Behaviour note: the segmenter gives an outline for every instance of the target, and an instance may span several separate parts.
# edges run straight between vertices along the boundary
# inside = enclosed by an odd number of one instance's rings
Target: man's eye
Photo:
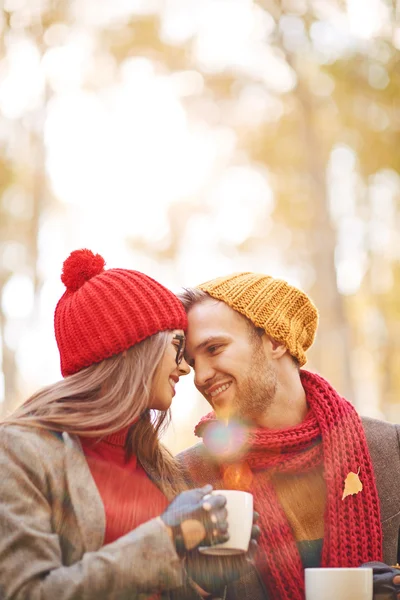
[[[219,345],[212,345],[214,346],[209,346],[207,350],[212,354],[216,352],[221,346]]]

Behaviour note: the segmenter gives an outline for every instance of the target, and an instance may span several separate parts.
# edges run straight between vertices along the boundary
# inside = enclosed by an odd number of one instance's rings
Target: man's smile
[[[232,383],[232,381],[221,384],[217,384],[208,389],[206,393],[208,397],[209,396],[214,400],[215,398],[230,387]]]

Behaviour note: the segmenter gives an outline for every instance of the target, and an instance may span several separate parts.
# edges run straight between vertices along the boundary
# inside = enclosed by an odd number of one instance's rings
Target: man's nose
[[[208,361],[203,359],[196,359],[194,369],[194,382],[196,387],[203,391],[203,388],[211,381],[214,376],[215,372]]]

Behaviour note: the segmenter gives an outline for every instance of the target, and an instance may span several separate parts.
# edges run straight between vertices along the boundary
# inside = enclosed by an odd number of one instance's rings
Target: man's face
[[[276,372],[273,365],[266,356],[264,343],[266,336],[260,337],[254,330],[252,334],[246,319],[224,303],[210,298],[210,299],[195,305],[188,313],[188,330],[186,340],[186,356],[195,373],[194,384],[215,410],[218,416],[226,419],[235,416],[250,420],[254,420],[269,407],[275,397],[277,380]]]

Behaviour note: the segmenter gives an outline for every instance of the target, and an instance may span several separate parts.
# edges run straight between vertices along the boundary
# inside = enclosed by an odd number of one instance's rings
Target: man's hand
[[[362,564],[360,568],[367,567],[373,569],[373,596],[374,600],[391,600],[396,599],[400,600],[400,568],[392,567],[381,562],[371,562]]]
[[[238,579],[246,573],[252,568],[251,560],[257,550],[258,546],[257,541],[260,534],[260,528],[255,524],[259,517],[258,513],[253,512],[253,524],[249,549],[247,553],[239,555],[227,556],[205,555],[195,551],[188,553],[185,560],[185,566],[188,574],[195,583],[203,590],[210,593],[217,594],[227,585]]]

